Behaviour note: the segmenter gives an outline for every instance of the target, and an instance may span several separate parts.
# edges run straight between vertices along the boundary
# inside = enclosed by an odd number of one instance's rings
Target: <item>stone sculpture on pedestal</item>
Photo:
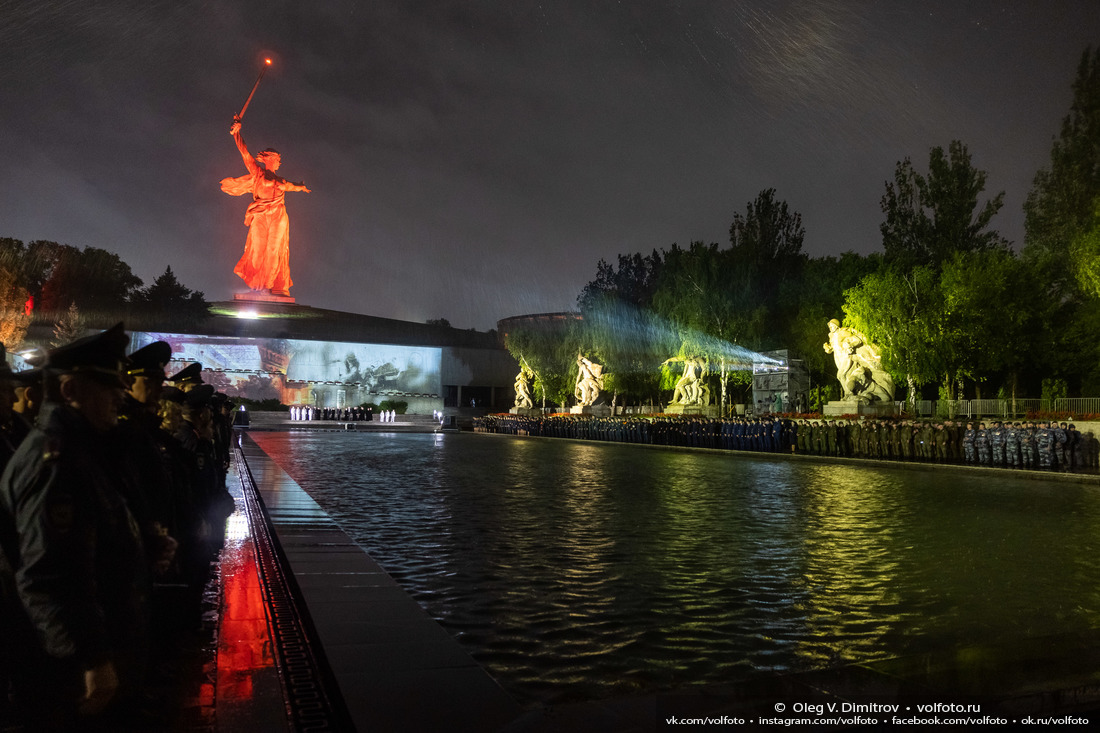
[[[578,369],[578,375],[575,390],[575,396],[580,407],[592,406],[598,397],[600,391],[603,387],[602,366],[594,363],[579,354],[577,359]]]
[[[521,367],[521,371],[517,375],[515,379],[515,396],[514,407],[524,410],[531,409],[533,405],[530,392],[530,380],[533,375],[526,367]]]
[[[244,221],[249,230],[243,255],[233,271],[254,291],[264,291],[276,296],[289,296],[289,288],[293,285],[289,272],[289,221],[284,202],[284,193],[294,191],[311,192],[303,183],[293,183],[274,174],[281,165],[281,155],[271,147],[253,157],[249,152],[241,134],[240,118],[235,118],[230,130],[248,172],[245,176],[221,180],[221,189],[228,194],[238,196],[251,192],[254,201],[248,207]]]
[[[842,326],[838,320],[833,319],[828,322],[829,341],[822,345],[826,352],[833,354],[837,369],[837,377],[842,387],[842,401],[857,403],[892,403],[894,395],[894,382],[882,364],[881,350],[857,330]]]
[[[710,404],[710,391],[704,380],[709,375],[707,359],[693,355],[686,357],[674,357],[663,362],[667,364],[682,361],[684,365],[683,373],[674,388],[673,398],[670,404],[705,407]]]

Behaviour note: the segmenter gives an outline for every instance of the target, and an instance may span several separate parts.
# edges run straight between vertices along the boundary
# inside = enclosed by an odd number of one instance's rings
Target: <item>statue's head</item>
[[[278,170],[281,164],[281,154],[276,150],[272,148],[267,148],[256,155],[256,160],[262,164],[269,170],[274,171]]]
[[[828,323],[828,325],[830,332],[837,330],[840,326],[840,322],[836,319],[831,319]]]

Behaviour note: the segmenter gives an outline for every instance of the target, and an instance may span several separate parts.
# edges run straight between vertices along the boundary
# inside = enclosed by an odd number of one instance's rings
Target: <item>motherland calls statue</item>
[[[575,390],[575,395],[579,406],[590,406],[594,404],[603,386],[602,371],[602,365],[596,364],[578,354],[577,362],[578,366],[578,375]]]
[[[524,365],[517,375],[515,381],[515,390],[516,394],[515,398],[514,407],[524,409],[530,409],[534,406],[531,398],[529,382],[533,375]]]
[[[241,120],[237,116],[230,130],[248,171],[247,175],[221,180],[221,189],[228,194],[237,196],[252,192],[253,201],[248,207],[244,221],[249,230],[243,255],[233,271],[254,291],[265,291],[278,296],[289,296],[289,289],[293,284],[289,272],[289,221],[284,202],[284,193],[294,191],[311,192],[303,183],[293,183],[276,175],[281,163],[281,155],[272,148],[265,149],[254,158],[249,152],[241,134]]]
[[[703,380],[708,374],[708,364],[705,358],[693,355],[686,357],[674,357],[666,360],[664,364],[682,361],[684,365],[683,373],[674,388],[674,392],[671,404],[677,404],[687,406],[707,406],[710,401],[710,391]]]
[[[822,346],[827,353],[832,353],[837,367],[837,377],[842,385],[842,400],[864,402],[892,402],[894,395],[894,383],[887,371],[883,368],[880,349],[857,330],[841,326],[839,320],[833,319],[828,322],[829,340]]]

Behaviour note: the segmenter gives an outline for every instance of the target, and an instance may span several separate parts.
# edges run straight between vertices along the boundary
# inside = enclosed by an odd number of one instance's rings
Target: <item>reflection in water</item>
[[[258,575],[256,554],[245,515],[239,510],[229,517],[226,529],[226,543],[221,556],[220,567],[223,589],[222,614],[219,625],[217,664],[217,689],[219,713],[237,702],[245,702],[253,698],[257,675],[273,673],[274,661],[266,612]]]
[[[517,695],[547,702],[706,683],[726,683],[758,672],[805,669],[977,643],[991,643],[1100,626],[1099,501],[1092,487],[951,474],[762,460],[749,457],[468,435],[258,434],[254,439],[503,684]]]

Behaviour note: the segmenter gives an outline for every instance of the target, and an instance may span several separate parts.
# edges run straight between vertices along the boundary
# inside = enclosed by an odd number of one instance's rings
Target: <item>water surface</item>
[[[257,442],[510,691],[522,699],[554,702],[729,681],[763,672],[812,669],[975,643],[994,643],[1100,627],[1100,490],[1090,486],[941,471],[915,471],[761,458],[743,455],[466,434],[253,433]]]

